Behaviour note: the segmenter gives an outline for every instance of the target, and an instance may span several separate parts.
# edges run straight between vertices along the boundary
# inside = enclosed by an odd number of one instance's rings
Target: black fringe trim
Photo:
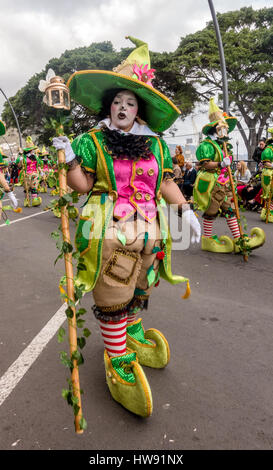
[[[147,298],[143,299],[136,296],[134,296],[132,300],[124,307],[123,308],[113,312],[106,312],[96,305],[93,305],[91,308],[93,312],[96,319],[107,322],[111,321],[114,322],[118,322],[127,316],[128,312],[129,312],[134,308],[139,307],[141,311],[142,310],[147,310],[148,308],[148,303],[149,299]]]
[[[150,149],[151,142],[147,136],[130,134],[123,134],[117,130],[111,130],[106,127],[108,126],[102,126],[102,131],[104,135],[104,144],[108,153],[115,159],[128,159],[134,161],[136,161],[141,158],[148,160],[152,155]]]

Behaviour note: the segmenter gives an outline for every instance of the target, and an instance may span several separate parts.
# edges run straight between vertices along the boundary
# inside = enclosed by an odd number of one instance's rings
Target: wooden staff
[[[229,177],[231,187],[233,196],[233,202],[234,200],[236,219],[237,217],[240,233],[240,239],[241,237],[244,241],[244,235],[243,230],[241,225],[239,209],[238,201],[235,189],[235,187],[231,170],[230,166],[228,166],[227,169]],[[223,144],[225,156],[228,156],[227,146],[225,141],[223,141]],[[248,257],[246,253],[243,254],[244,261],[248,261]]]
[[[273,184],[273,175],[272,175],[270,187],[269,197],[266,203],[267,207],[266,212],[266,223],[268,223],[268,220],[270,211],[270,207],[272,198]]]
[[[77,398],[79,410],[75,418],[75,429],[77,434],[84,433],[80,426],[80,421],[82,417],[82,412],[80,388],[78,364],[76,359],[73,359],[73,368],[71,374],[72,388],[73,396]],[[65,253],[64,255],[67,287],[67,298],[73,302],[75,301],[74,290],[73,272],[72,253]],[[67,192],[67,180],[66,169],[64,168],[65,160],[65,150],[58,150],[59,176],[60,197],[64,196]],[[71,307],[73,314],[73,318],[68,318],[69,330],[70,354],[72,358],[72,354],[77,350],[77,336],[76,313],[75,307]],[[70,243],[69,218],[66,206],[61,206],[61,223],[63,239],[64,242]]]
[[[26,198],[28,202],[29,206],[30,205],[29,188],[28,178],[27,171],[27,165],[23,155],[23,164],[24,180],[24,185],[26,193]]]

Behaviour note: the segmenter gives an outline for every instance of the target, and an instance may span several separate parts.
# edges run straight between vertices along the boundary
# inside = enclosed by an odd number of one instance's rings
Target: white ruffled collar
[[[111,122],[110,118],[106,118],[98,123],[99,128],[100,127],[104,124],[111,130],[119,130],[121,133],[126,134],[142,135],[146,135],[157,136],[157,134],[152,131],[147,125],[141,125],[135,121],[132,127],[129,132],[125,132],[120,129],[116,128]]]

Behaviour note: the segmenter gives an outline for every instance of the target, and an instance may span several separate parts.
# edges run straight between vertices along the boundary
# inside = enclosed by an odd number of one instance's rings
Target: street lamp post
[[[0,87],[0,90],[4,96],[10,107],[14,116],[16,123],[18,131],[19,137],[19,143],[21,149],[22,147],[22,138],[20,128],[17,117],[13,108],[9,100],[2,89]]]
[[[239,160],[239,156],[238,152],[239,142],[240,141],[236,140],[237,151],[236,155],[237,161]]]

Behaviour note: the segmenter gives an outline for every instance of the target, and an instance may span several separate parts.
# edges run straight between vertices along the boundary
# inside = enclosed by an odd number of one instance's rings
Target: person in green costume
[[[161,277],[172,283],[188,281],[185,277],[172,274],[170,261],[171,253],[171,239],[163,211],[164,201],[183,207],[183,221],[193,229],[192,242],[200,241],[201,229],[199,223],[173,179],[172,160],[166,143],[158,135],[170,126],[181,113],[170,100],[152,87],[151,83],[154,73],[151,69],[147,44],[130,37],[137,47],[121,65],[112,72],[94,70],[75,72],[68,81],[71,97],[77,102],[98,113],[98,126],[87,133],[78,136],[71,145],[67,137],[53,138],[53,145],[58,149],[64,149],[68,166],[68,185],[80,193],[89,193],[88,200],[81,215],[76,236],[76,245],[83,258],[87,269],[78,273],[76,283],[85,284],[85,291],[92,291],[95,304],[92,309],[99,322],[105,349],[104,356],[106,379],[112,397],[130,411],[143,417],[151,416],[153,406],[151,390],[142,366],[162,368],[169,362],[170,354],[168,342],[161,332],[153,328],[145,331],[141,319],[136,316],[148,307],[148,300],[154,287]]]
[[[261,210],[261,220],[271,223],[273,222],[273,127],[268,129],[268,131],[272,136],[266,140],[266,145],[261,155],[261,161],[263,165],[262,173],[261,177],[262,191],[262,197],[265,203],[265,207]]]
[[[38,196],[39,174],[38,165],[39,167],[40,162],[39,158],[36,153],[37,147],[33,142],[31,137],[29,135],[26,139],[27,147],[23,149],[23,156],[22,161],[23,171],[24,185],[26,196],[24,200],[24,207],[39,206],[42,202],[42,197]]]
[[[8,196],[11,202],[13,208],[16,209],[18,206],[18,202],[16,197],[14,193],[11,189],[1,169],[6,168],[7,166],[6,162],[4,160],[7,156],[3,154],[1,148],[0,149],[0,218],[1,220],[2,212],[2,200],[5,194]],[[4,124],[0,119],[0,136],[4,135],[6,131],[6,129]]]
[[[211,97],[209,107],[209,116],[210,122],[203,127],[202,131],[207,137],[201,142],[196,151],[196,156],[201,165],[195,182],[193,194],[194,198],[194,202],[203,213],[203,233],[201,241],[202,250],[213,252],[223,253],[240,252],[242,247],[239,242],[240,238],[240,231],[238,221],[234,209],[235,209],[232,190],[227,169],[232,164],[232,145],[227,142],[229,133],[235,128],[237,121],[236,117],[228,116],[222,112],[215,103]],[[221,236],[213,235],[213,222],[221,212],[225,216],[227,224],[232,234],[232,239],[227,236]],[[245,241],[249,249],[257,248],[263,244],[265,240],[265,235],[262,229],[256,227],[252,229],[250,237],[246,236]],[[226,140],[226,145],[228,156],[224,154],[224,140]]]

